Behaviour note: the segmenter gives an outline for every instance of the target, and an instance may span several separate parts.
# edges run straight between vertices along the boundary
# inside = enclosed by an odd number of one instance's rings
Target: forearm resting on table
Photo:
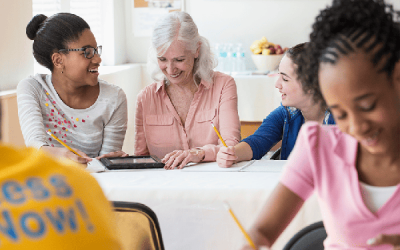
[[[302,206],[304,202],[300,197],[285,186],[283,184],[279,183],[270,196],[261,211],[261,212],[257,218],[255,223],[250,230],[250,236],[257,246],[266,246],[271,247],[272,245],[292,220]]]
[[[234,145],[235,151],[235,153],[238,158],[237,157],[237,162],[243,161],[247,161],[252,159],[253,155],[253,152],[250,146],[250,145],[245,142],[240,142],[240,143],[235,146]]]

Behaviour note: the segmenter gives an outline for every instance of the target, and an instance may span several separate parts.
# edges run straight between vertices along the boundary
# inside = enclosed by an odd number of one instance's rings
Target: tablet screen
[[[156,163],[156,161],[152,158],[120,158],[116,159],[108,159],[114,164],[127,164],[144,163]]]

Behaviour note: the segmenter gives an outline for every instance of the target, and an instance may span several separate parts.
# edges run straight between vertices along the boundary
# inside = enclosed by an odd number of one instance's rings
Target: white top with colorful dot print
[[[45,132],[49,130],[62,141],[71,147],[81,150],[90,157],[95,157],[107,153],[121,150],[123,143],[127,126],[127,104],[126,95],[120,87],[108,83],[99,79],[100,91],[99,96],[95,103],[90,107],[85,109],[74,109],[66,105],[59,97],[51,81],[51,75],[37,74],[21,81],[18,85],[17,90],[18,111],[20,123],[26,145],[38,148],[44,145],[59,147],[63,146]]]

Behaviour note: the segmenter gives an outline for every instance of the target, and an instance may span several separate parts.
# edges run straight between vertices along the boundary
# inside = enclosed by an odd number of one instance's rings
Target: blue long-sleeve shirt
[[[242,140],[243,141],[249,144],[253,152],[253,159],[258,160],[262,158],[275,144],[282,140],[281,155],[281,160],[286,160],[294,147],[300,129],[304,122],[304,118],[300,110],[292,107],[286,107],[281,105],[273,111],[265,118],[260,126],[254,134]],[[327,111],[325,115],[324,124],[335,124],[335,122],[332,115]]]

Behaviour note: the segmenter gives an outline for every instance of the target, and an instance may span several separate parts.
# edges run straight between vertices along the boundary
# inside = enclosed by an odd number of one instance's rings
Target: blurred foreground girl
[[[388,250],[400,248],[400,74],[400,30],[398,24],[393,21],[399,17],[392,7],[381,0],[334,0],[331,6],[321,11],[314,24],[307,50],[308,57],[301,63],[305,67],[299,68],[299,74],[314,92],[316,98],[323,97],[334,116],[338,126],[321,126],[314,122],[307,124],[303,127],[280,182],[261,213],[251,231],[251,236],[258,245],[271,246],[298,211],[306,199],[314,192],[318,197],[324,223],[328,236],[324,243],[326,250],[341,249],[352,250],[371,249]]]

